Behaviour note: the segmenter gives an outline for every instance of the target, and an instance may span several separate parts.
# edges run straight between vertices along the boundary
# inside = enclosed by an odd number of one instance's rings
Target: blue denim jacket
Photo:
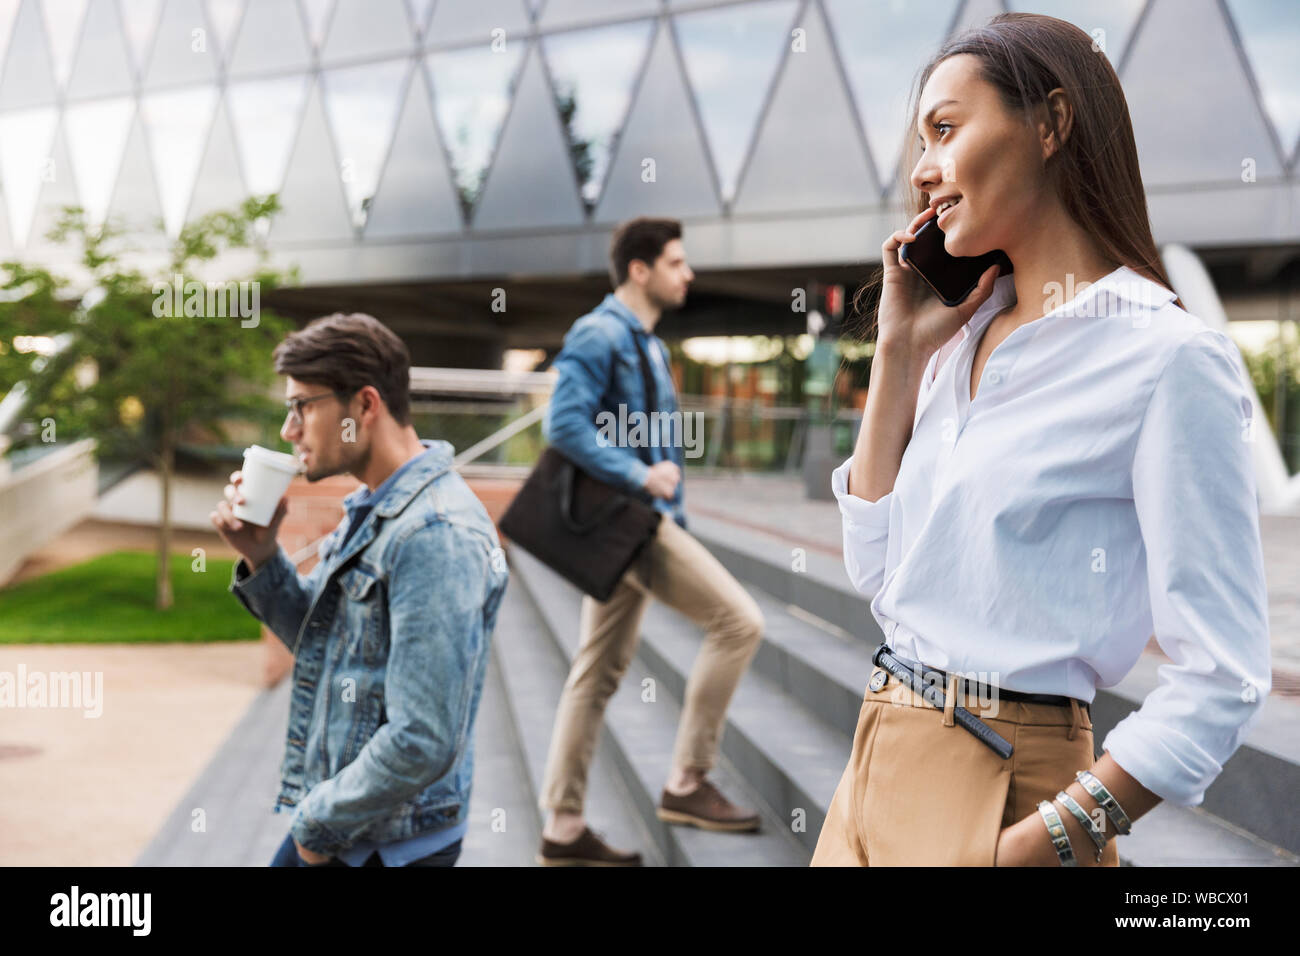
[[[508,577],[495,529],[480,501],[452,468],[453,449],[447,442],[432,442],[430,450],[403,473],[344,546],[337,548],[349,524],[347,517],[320,543],[320,561],[308,576],[299,576],[282,548],[253,574],[242,560],[235,567],[230,590],[295,653],[288,734],[276,812],[295,808],[290,832],[307,849],[334,856],[363,838],[382,845],[460,824],[467,818],[473,771],[473,731],[493,629]],[[347,501],[367,494],[360,488]]]
[[[555,448],[594,477],[651,501],[643,486],[650,464],[665,459],[674,461],[683,472],[673,500],[653,498],[653,505],[686,528],[684,503],[684,450],[680,441],[631,448],[606,441],[597,423],[602,412],[618,418],[622,404],[626,413],[646,411],[647,399],[635,339],[640,341],[654,377],[659,412],[669,414],[679,411],[665,347],[660,339],[645,330],[636,316],[611,293],[591,312],[577,320],[566,335],[561,352],[552,363],[559,375],[543,425],[544,436]]]

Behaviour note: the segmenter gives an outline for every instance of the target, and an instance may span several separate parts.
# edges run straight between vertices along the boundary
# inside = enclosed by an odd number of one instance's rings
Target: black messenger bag
[[[500,529],[507,537],[590,596],[601,602],[608,601],[621,579],[656,532],[663,514],[640,498],[593,477],[553,447],[547,447],[500,522]],[[646,356],[634,333],[650,413],[658,410],[657,393]]]

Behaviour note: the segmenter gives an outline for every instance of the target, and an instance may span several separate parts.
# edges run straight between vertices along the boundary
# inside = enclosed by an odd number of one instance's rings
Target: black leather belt
[[[971,694],[980,700],[998,700],[1027,702],[1069,707],[1072,699],[1068,696],[1020,692],[996,687],[976,681],[971,681],[957,674],[960,688],[959,695],[969,699]],[[922,673],[924,681],[935,681],[946,690],[948,677],[945,671],[899,656],[882,643],[877,650],[877,655],[883,650],[912,670]],[[1089,703],[1075,699],[1083,711],[1090,713]],[[873,656],[873,663],[881,666],[878,656]]]

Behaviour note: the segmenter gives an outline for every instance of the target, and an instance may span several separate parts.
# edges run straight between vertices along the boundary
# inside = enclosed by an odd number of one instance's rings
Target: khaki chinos
[[[756,602],[711,553],[669,516],[663,517],[653,538],[606,603],[585,596],[582,606],[580,646],[561,694],[539,802],[543,809],[582,813],[589,768],[607,704],[631,662],[639,640],[642,617],[651,597],[686,615],[706,632],[685,689],[682,712],[673,754],[673,767],[712,769],[721,737],[727,706],[762,637],[763,619]]]
[[[994,866],[999,832],[1035,811],[1040,800],[1051,800],[1074,780],[1076,771],[1091,768],[1095,762],[1092,723],[1087,709],[1043,703],[1000,700],[982,702],[972,694],[964,696],[960,703],[1014,746],[1012,757],[1005,760],[954,721],[952,711],[958,697],[952,674],[945,692],[948,708],[941,712],[882,668],[876,668],[887,680],[879,690],[866,690],[847,766],[832,799],[811,863],[815,866]],[[1075,857],[1095,861],[1095,845],[1086,836],[1072,843]],[[1119,866],[1114,834],[1109,831],[1101,866]]]

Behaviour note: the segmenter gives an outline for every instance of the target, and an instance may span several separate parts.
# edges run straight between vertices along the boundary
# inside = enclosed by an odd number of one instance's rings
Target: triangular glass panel
[[[325,45],[321,53],[322,62],[327,63],[410,52],[416,44],[403,0],[337,0]]]
[[[126,140],[120,169],[109,206],[108,219],[120,224],[132,232],[135,242],[147,248],[160,248],[166,245],[166,236],[161,231],[162,213],[142,120],[138,112]]]
[[[291,154],[284,185],[280,192],[282,211],[273,221],[270,234],[274,242],[305,242],[314,244],[355,239],[355,232],[350,221],[340,175],[318,87],[309,94],[302,124]]]
[[[588,26],[603,20],[614,19],[657,14],[661,8],[660,0],[550,0],[542,12],[539,23],[540,30],[548,30],[579,26]]]
[[[115,0],[91,0],[87,10],[83,35],[67,87],[68,96],[72,99],[107,96],[127,93],[132,90],[134,81],[127,54],[124,35]]]
[[[218,46],[210,32],[204,9],[199,0],[166,0],[144,79],[146,87],[169,87],[189,83],[207,82],[216,78],[218,61],[220,54]]]
[[[0,256],[8,257],[13,251],[13,243],[9,231],[8,223],[9,219],[6,204],[5,204],[2,190],[0,190]]]
[[[22,0],[0,0],[0,68],[2,68],[8,52],[10,39],[17,14]]]
[[[404,107],[365,230],[366,238],[425,235],[460,231],[463,226],[462,211],[444,158],[445,154],[437,134],[424,71],[418,71],[411,76]]]
[[[671,28],[664,22],[657,35],[623,130],[611,159],[610,170],[594,219],[600,222],[615,222],[641,215],[687,218],[718,215],[720,208],[713,173],[675,51]]]
[[[426,30],[435,0],[407,0],[412,23],[416,31],[422,33]]]
[[[1012,11],[1046,14],[1069,22],[1079,27],[1092,37],[1094,49],[1104,52],[1114,67],[1118,69],[1135,23],[1147,0],[1032,0],[1008,0],[1008,6]]]
[[[87,0],[42,0],[41,5],[52,57],[53,71],[56,84],[60,89],[65,88],[72,69],[73,60],[86,11]]]
[[[301,121],[308,88],[308,77],[297,75],[229,84],[226,97],[241,159],[244,180],[251,194],[262,196],[279,191],[282,187],[291,149]]]
[[[1123,79],[1145,184],[1234,182],[1240,187],[1246,163],[1256,178],[1280,175],[1283,169],[1265,115],[1242,64],[1228,25],[1216,0],[1182,0],[1178,3],[1156,3],[1145,13],[1126,59]],[[1214,69],[1190,69],[1191,64],[1214,64]]]
[[[543,228],[582,224],[584,211],[573,176],[569,150],[540,56],[531,51],[526,57],[517,93],[473,217],[473,228],[481,230]]]
[[[10,233],[15,245],[21,248],[26,246],[37,202],[43,184],[56,174],[52,154],[52,147],[58,120],[57,109],[48,107],[0,114],[0,176],[8,208]]]
[[[66,109],[63,121],[68,143],[72,169],[87,219],[93,226],[104,222],[110,204],[135,110],[135,105],[131,96],[69,105]]]
[[[495,53],[487,44],[428,55],[425,60],[433,93],[436,115],[443,142],[449,155],[457,191],[467,215],[479,196],[511,102],[524,50],[523,42],[507,43],[502,53]]]
[[[737,178],[754,137],[756,124],[784,51],[789,48],[797,3],[792,0],[767,0],[761,3],[679,14],[674,19],[681,52],[708,139],[724,199],[730,201],[735,193]]]
[[[151,51],[157,28],[163,0],[118,0],[126,37],[136,74],[143,74]]]
[[[306,21],[309,40],[314,48],[319,49],[323,43],[329,26],[329,21],[334,5],[334,0],[302,0],[303,13]]]
[[[47,236],[60,219],[66,207],[81,205],[77,189],[71,174],[71,164],[63,131],[57,129],[50,152],[48,168],[43,178],[26,244],[27,251],[58,250],[62,245]]]
[[[150,94],[141,98],[140,108],[152,157],[167,234],[175,238],[184,223],[200,162],[206,145],[217,100],[217,89],[211,85]]]
[[[245,0],[207,0],[208,12],[213,29],[216,34],[221,57],[228,65],[231,59],[235,35],[239,29],[241,19],[244,14]],[[266,4],[268,0],[256,0],[254,7]]]
[[[1007,11],[1002,0],[966,0],[962,7],[959,18],[952,31],[952,36],[974,27],[985,25],[989,19]]]
[[[230,76],[242,76],[260,73],[279,73],[309,68],[311,55],[303,28],[303,24],[294,0],[257,0],[247,9],[234,42],[233,56],[229,60]]]
[[[57,96],[52,67],[38,3],[29,2],[22,5],[15,21],[11,40],[0,78],[0,109],[19,109],[52,104]],[[16,235],[15,242],[20,243]]]
[[[1275,0],[1247,2],[1240,0],[1227,0],[1228,8],[1250,63],[1266,109],[1281,142],[1284,156],[1291,157],[1300,143],[1300,87],[1298,80],[1296,44],[1300,39],[1300,6],[1290,0]]]
[[[960,0],[912,0],[908,4],[894,3],[863,4],[857,0],[826,0],[825,8],[875,164],[878,178],[886,188],[894,184],[909,118],[909,99],[917,71],[941,46]]]
[[[240,168],[227,111],[219,105],[213,122],[211,134],[208,138],[207,150],[200,166],[192,198],[189,205],[186,222],[216,210],[228,210],[238,206],[249,195],[240,177]]]
[[[499,38],[506,51],[524,42],[529,26],[529,16],[522,0],[437,0],[425,44],[439,46],[480,40],[485,46]],[[495,34],[498,29],[504,33]]]
[[[401,60],[322,72],[321,79],[324,102],[336,143],[343,183],[354,225],[359,228],[364,225],[378,182],[384,159],[391,144],[401,105],[401,97],[411,61]]]
[[[750,158],[741,175],[734,206],[738,213],[847,208],[874,200],[881,193],[855,127],[852,105],[834,57],[829,30],[816,5],[811,5],[799,22],[804,33],[802,51],[788,53]],[[817,103],[817,121],[808,122],[808,104]]]
[[[570,145],[570,153],[583,197],[589,208],[595,205],[604,182],[611,155],[626,116],[635,81],[645,62],[654,21],[640,20],[589,29],[548,35],[542,41],[556,102]]]

